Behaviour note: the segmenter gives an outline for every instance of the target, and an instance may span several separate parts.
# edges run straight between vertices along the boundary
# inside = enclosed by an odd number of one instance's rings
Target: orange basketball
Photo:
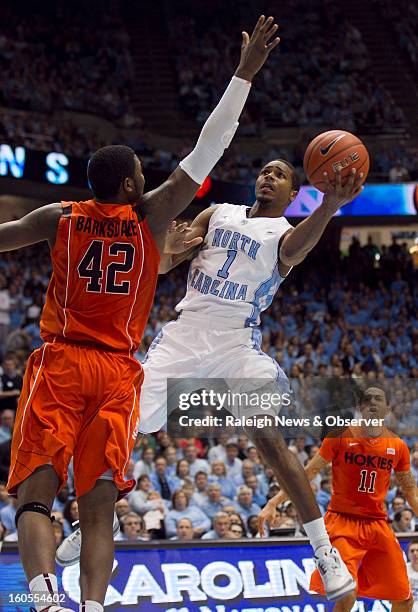
[[[340,130],[332,130],[323,133],[314,138],[307,148],[304,157],[304,169],[309,182],[319,190],[323,192],[325,189],[324,172],[328,173],[329,180],[333,182],[336,170],[341,169],[342,185],[351,172],[352,168],[356,168],[357,172],[363,172],[362,183],[366,180],[370,163],[368,151],[362,141],[356,136],[348,132]]]

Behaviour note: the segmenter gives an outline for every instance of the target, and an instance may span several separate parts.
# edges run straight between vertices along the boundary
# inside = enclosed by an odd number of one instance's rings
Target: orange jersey
[[[63,213],[59,221],[55,245],[51,252],[53,272],[48,288],[41,320],[41,337],[48,342],[60,339],[97,346],[106,349],[132,352],[136,350],[141,340],[153,301],[157,279],[160,256],[146,220],[140,218],[129,204],[99,204],[92,200],[81,202],[62,202]]]
[[[384,508],[384,500],[389,489],[392,470],[399,472],[410,471],[410,454],[406,443],[393,433],[388,430],[384,431],[384,437],[372,438],[360,435],[358,428],[350,428],[338,437],[325,437],[319,452],[326,461],[332,462],[332,495],[328,511],[361,517],[367,519],[386,519],[387,515]]]

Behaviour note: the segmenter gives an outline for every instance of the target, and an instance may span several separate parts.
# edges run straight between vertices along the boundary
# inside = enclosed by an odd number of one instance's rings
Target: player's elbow
[[[294,250],[288,247],[283,246],[280,250],[280,260],[283,265],[291,267],[295,266],[301,263],[306,257],[307,253],[305,252]]]

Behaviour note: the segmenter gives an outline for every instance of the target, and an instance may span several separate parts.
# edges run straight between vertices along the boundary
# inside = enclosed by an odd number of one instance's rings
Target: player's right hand
[[[180,223],[173,221],[168,228],[164,248],[164,254],[178,254],[199,245],[203,242],[203,238],[199,236],[194,238],[195,239],[187,240],[187,239],[192,231],[187,222]]]
[[[261,537],[265,537],[265,523],[267,522],[270,529],[273,527],[274,522],[276,518],[276,505],[268,502],[258,515],[258,531]]]
[[[276,37],[270,43],[269,41],[278,29],[278,25],[274,23],[274,18],[270,16],[267,20],[263,14],[259,19],[250,37],[246,31],[242,32],[242,37],[241,56],[239,65],[235,75],[246,80],[251,81],[257,72],[261,69],[270,53],[280,42],[280,38]]]

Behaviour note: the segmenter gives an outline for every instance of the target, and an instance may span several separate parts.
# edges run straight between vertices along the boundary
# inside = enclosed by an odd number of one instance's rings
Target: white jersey
[[[407,570],[410,583],[412,592],[412,594],[414,601],[414,607],[413,612],[417,609],[418,609],[418,571],[415,571],[412,567],[411,563],[409,561],[407,564]]]
[[[269,307],[283,279],[278,271],[278,254],[279,242],[283,235],[292,227],[284,217],[247,217],[249,207],[230,204],[222,204],[215,210],[210,219],[208,230],[203,247],[191,263],[187,283],[187,291],[185,296],[175,308],[179,312],[199,314],[200,321],[205,314],[209,323],[214,329],[218,323],[229,328],[237,328],[258,326],[260,322],[260,313]]]

